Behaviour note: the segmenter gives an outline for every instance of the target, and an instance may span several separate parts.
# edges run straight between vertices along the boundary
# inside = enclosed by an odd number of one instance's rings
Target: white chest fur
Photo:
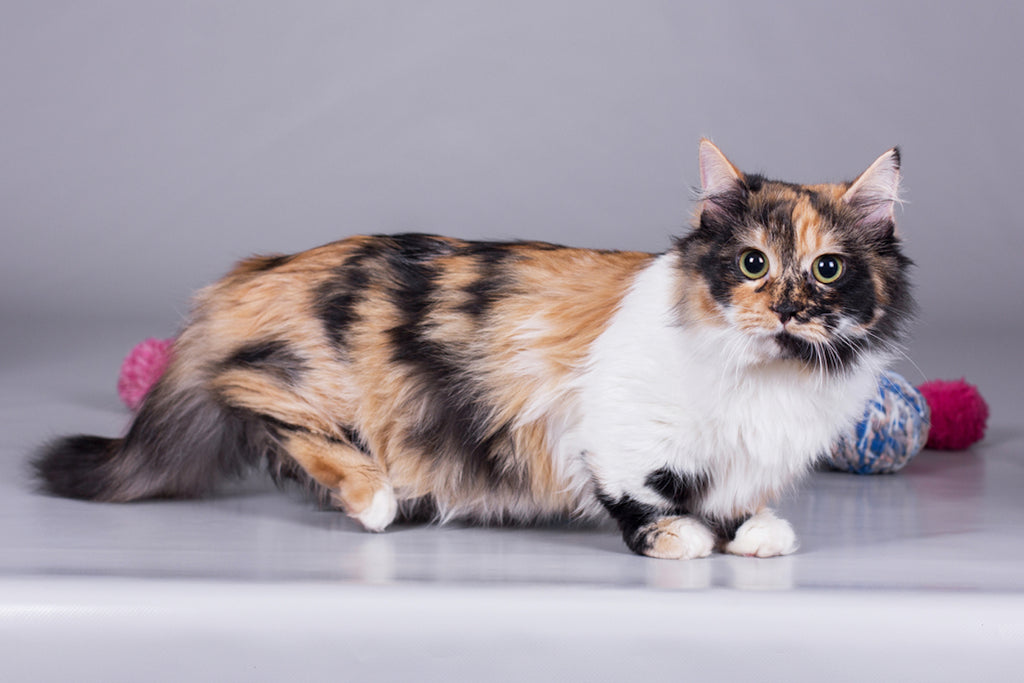
[[[750,339],[731,329],[704,323],[680,324],[674,310],[675,273],[671,255],[664,255],[640,273],[606,331],[596,341],[580,385],[580,421],[562,452],[581,453],[586,469],[605,493],[614,497],[628,493],[633,499],[657,505],[665,502],[644,482],[652,471],[667,467],[680,474],[707,475],[710,484],[699,511],[710,516],[731,517],[753,512],[803,474],[839,433],[856,419],[876,386],[883,359],[870,359],[852,371],[832,377],[809,371],[794,361],[761,361],[753,354]]]

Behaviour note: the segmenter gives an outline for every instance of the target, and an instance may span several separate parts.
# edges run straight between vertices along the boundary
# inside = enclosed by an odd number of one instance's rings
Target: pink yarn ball
[[[989,413],[988,405],[981,396],[976,387],[961,379],[952,381],[937,380],[928,382],[918,387],[928,403],[931,410],[931,427],[926,447],[941,450],[964,450],[983,438]]]
[[[170,360],[174,340],[149,338],[138,344],[132,349],[122,363],[117,384],[118,393],[123,403],[132,411],[137,410],[150,389],[164,373]]]

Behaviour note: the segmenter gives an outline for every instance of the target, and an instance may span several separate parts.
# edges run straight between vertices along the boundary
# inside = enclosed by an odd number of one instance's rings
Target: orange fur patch
[[[349,446],[304,433],[291,433],[284,441],[284,447],[300,466],[319,483],[332,491],[336,501],[348,514],[359,514],[368,508],[376,492],[387,484],[385,474],[367,455]]]

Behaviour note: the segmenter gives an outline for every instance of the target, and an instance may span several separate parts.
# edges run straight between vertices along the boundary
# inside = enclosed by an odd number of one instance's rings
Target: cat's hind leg
[[[353,427],[345,418],[349,416],[340,408],[333,413],[311,410],[310,406],[322,402],[321,394],[306,376],[311,374],[299,355],[281,344],[246,345],[230,357],[213,381],[211,387],[221,401],[263,421],[275,436],[277,448],[270,462],[272,473],[311,481],[321,495],[327,492],[332,502],[371,531],[382,531],[395,519],[398,505],[385,468]]]
[[[282,444],[290,457],[316,482],[330,491],[333,499],[347,514],[361,523],[366,530],[377,532],[382,531],[391,524],[397,513],[397,502],[391,485],[385,473],[371,456],[345,440],[326,437],[313,433],[295,430],[283,435]]]
[[[756,557],[770,557],[791,554],[799,548],[795,533],[789,522],[776,516],[773,510],[765,507],[741,524],[735,532],[733,539],[724,546],[724,552],[737,555]]]

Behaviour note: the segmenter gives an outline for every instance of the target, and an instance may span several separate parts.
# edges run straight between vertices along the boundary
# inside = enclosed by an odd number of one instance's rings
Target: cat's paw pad
[[[739,527],[734,538],[725,548],[725,552],[737,555],[756,557],[770,557],[791,554],[797,550],[798,545],[795,533],[788,521],[776,517],[771,510],[763,510],[752,517]]]
[[[641,529],[640,533],[643,539],[642,554],[652,557],[666,559],[691,559],[705,557],[711,554],[715,544],[715,536],[704,524],[690,517],[673,517],[659,520]]]
[[[369,505],[363,510],[352,516],[360,522],[366,530],[374,532],[383,531],[395,519],[397,512],[397,501],[390,486],[386,486],[375,491]]]

